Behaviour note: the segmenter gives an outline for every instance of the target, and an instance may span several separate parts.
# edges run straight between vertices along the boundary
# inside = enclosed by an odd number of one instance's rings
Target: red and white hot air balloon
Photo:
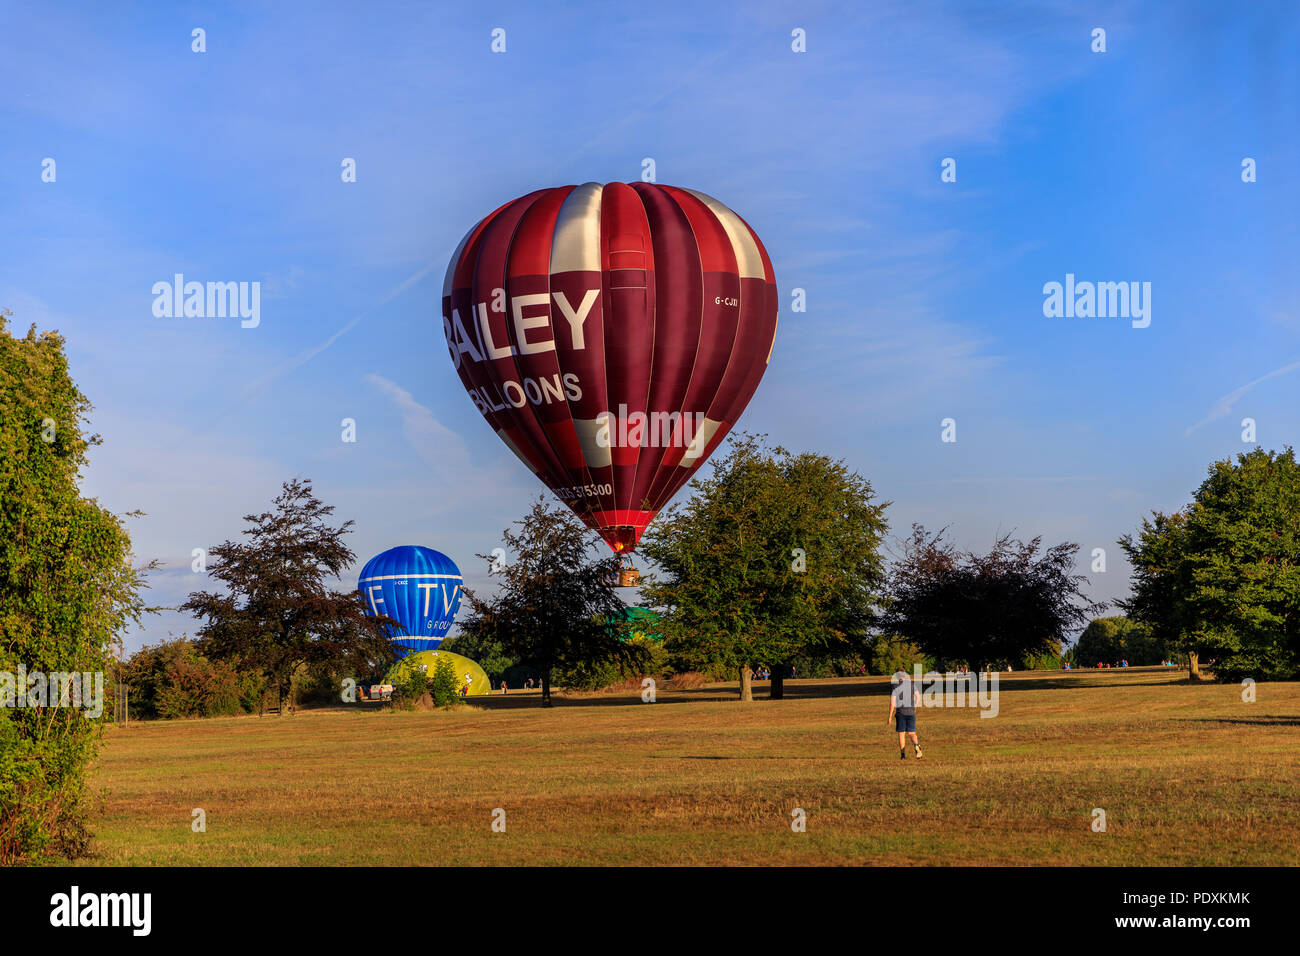
[[[566,186],[536,191],[501,206],[473,227],[458,246],[446,274],[441,305],[450,356],[474,404],[516,455],[620,555],[633,551],[647,525],[722,441],[752,397],[771,357],[779,304],[772,266],[762,242],[743,219],[715,199],[694,190],[639,182]]]

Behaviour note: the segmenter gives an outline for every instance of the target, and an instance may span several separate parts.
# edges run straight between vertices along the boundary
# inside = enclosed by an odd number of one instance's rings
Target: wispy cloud
[[[1190,435],[1194,431],[1204,425],[1222,418],[1231,413],[1234,406],[1245,394],[1260,384],[1268,380],[1285,375],[1300,368],[1300,361],[1296,361],[1274,370],[1219,398],[1210,409],[1205,418],[1186,429],[1186,434]]]
[[[430,488],[446,490],[438,496],[437,511],[464,510],[474,501],[491,510],[499,510],[521,496],[521,489],[513,483],[518,474],[517,463],[502,444],[498,458],[510,457],[509,467],[502,469],[498,460],[477,464],[473,459],[469,448],[460,434],[442,423],[431,409],[415,399],[412,393],[389,379],[377,374],[367,374],[363,379],[381,393],[396,409],[400,417],[402,437],[423,465],[422,473]],[[535,483],[536,492],[544,490],[540,483]]]
[[[377,310],[389,303],[420,282],[434,270],[435,264],[429,263],[389,290],[371,306],[355,316],[327,338],[280,365],[246,386],[237,400],[224,408],[217,421],[232,413],[235,409],[246,405],[264,395],[273,384],[301,368],[325,351]]]

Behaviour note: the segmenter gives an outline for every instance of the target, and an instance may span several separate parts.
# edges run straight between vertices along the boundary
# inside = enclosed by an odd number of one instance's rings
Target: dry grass
[[[1138,669],[1125,672],[1002,675],[999,716],[984,720],[972,709],[924,709],[917,720],[926,759],[899,761],[882,678],[786,682],[787,700],[738,704],[731,684],[678,692],[661,688],[657,704],[640,704],[639,693],[565,700],[549,711],[537,707],[537,693],[513,691],[456,711],[386,713],[345,710],[302,712],[298,716],[136,724],[112,730],[92,782],[105,791],[94,862],[109,864],[907,864],[1296,865],[1300,857],[1300,684],[1260,684],[1257,703],[1242,703],[1239,687],[1180,684],[1176,673]],[[207,833],[191,832],[191,809],[207,811]],[[791,809],[807,812],[807,833],[791,832]],[[1091,832],[1093,808],[1106,810],[1107,833]],[[491,813],[506,809],[507,833],[491,832]]]

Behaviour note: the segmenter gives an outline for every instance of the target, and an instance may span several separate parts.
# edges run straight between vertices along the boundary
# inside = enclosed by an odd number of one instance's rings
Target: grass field
[[[537,696],[516,692],[452,712],[310,711],[296,716],[134,724],[110,730],[91,785],[102,794],[94,863],[139,865],[412,864],[908,864],[1271,865],[1300,863],[1300,684],[1258,684],[1256,703],[1242,703],[1240,686],[1180,684],[1182,675],[1154,669],[1118,671],[1002,675],[998,717],[982,720],[975,709],[921,709],[917,724],[926,759],[899,761],[884,678],[787,682],[787,700],[737,703],[733,684],[659,695],[658,703],[644,705],[636,694],[561,699],[550,711],[536,707]],[[207,832],[191,832],[192,809],[206,811]],[[491,832],[493,808],[506,811],[506,833]],[[1107,832],[1092,832],[1093,808],[1105,809]],[[792,832],[791,811],[806,810],[806,832]]]

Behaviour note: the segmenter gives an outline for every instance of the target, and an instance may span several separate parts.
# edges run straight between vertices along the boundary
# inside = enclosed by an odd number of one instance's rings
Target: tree
[[[1215,461],[1187,507],[1169,516],[1155,511],[1136,534],[1119,539],[1133,566],[1132,597],[1120,603],[1133,618],[1150,624],[1155,635],[1188,652],[1190,677],[1199,678],[1199,659],[1210,654],[1216,659],[1214,673],[1218,680],[1235,681],[1244,677],[1290,679],[1300,676],[1300,471],[1292,447],[1278,453],[1257,448],[1232,459]]]
[[[796,657],[817,659],[863,652],[884,570],[878,550],[887,528],[883,514],[888,503],[877,503],[870,483],[840,461],[811,453],[795,454],[781,447],[766,448],[763,437],[740,433],[729,439],[727,454],[715,464],[711,477],[691,481],[692,499],[663,513],[642,542],[642,551],[658,568],[643,587],[643,598],[662,610],[665,647],[695,669],[739,673],[741,701],[752,700],[751,669],[761,664],[773,667],[773,698],[781,697],[783,666]]]
[[[32,705],[34,684],[21,688],[29,706],[17,707],[18,674],[42,675],[47,692],[49,675],[79,674],[99,677],[101,691],[124,628],[148,610],[139,596],[150,566],[132,567],[130,540],[119,518],[81,495],[78,486],[89,448],[101,440],[81,431],[92,407],[69,376],[63,338],[52,331],[38,335],[34,325],[22,339],[8,334],[9,310],[0,310],[0,705],[0,832],[0,864],[81,855],[88,845],[85,768],[97,749],[103,717],[94,715],[94,702],[82,700],[82,707]]]
[[[894,635],[880,634],[868,638],[867,647],[867,663],[869,673],[876,675],[892,675],[901,669],[909,673],[919,664],[924,672],[932,669],[932,664],[918,646]]]
[[[460,678],[450,658],[440,656],[434,667],[434,672],[429,678],[428,686],[432,701],[436,707],[451,708],[458,706],[463,701],[460,695],[461,685]]]
[[[617,631],[608,621],[625,610],[614,583],[618,560],[612,555],[595,560],[590,554],[600,540],[570,512],[551,506],[540,496],[526,515],[514,524],[519,530],[505,529],[502,539],[509,559],[498,572],[503,578],[499,591],[488,599],[465,587],[462,596],[473,612],[461,625],[457,647],[499,645],[506,656],[537,669],[542,676],[542,706],[551,706],[551,679],[555,669],[612,660],[632,669],[641,663],[641,648],[619,640]],[[490,555],[477,555],[488,562],[495,562]]]
[[[481,634],[467,634],[462,627],[457,634],[444,640],[439,648],[469,658],[478,664],[488,676],[490,683],[494,686],[502,679],[510,680],[510,672],[520,664],[515,658],[507,654],[500,641],[489,639]]]
[[[1108,606],[1103,602],[1088,602],[1080,589],[1087,576],[1072,573],[1079,545],[1066,542],[1040,552],[1041,537],[1024,544],[1005,535],[998,538],[989,554],[961,553],[943,538],[945,529],[931,535],[918,523],[891,573],[889,606],[881,624],[887,629],[912,641],[942,665],[964,663],[970,666],[1020,664],[1048,653],[1059,654],[1068,633]]]
[[[1199,649],[1191,638],[1194,629],[1191,620],[1192,609],[1185,597],[1191,593],[1190,565],[1181,560],[1185,548],[1186,514],[1178,511],[1168,515],[1154,511],[1150,519],[1144,518],[1136,541],[1132,535],[1126,535],[1118,541],[1132,564],[1131,597],[1117,602],[1130,618],[1146,624],[1153,639],[1167,646],[1181,648],[1188,653],[1189,679],[1200,680]]]
[[[1094,667],[1100,663],[1113,663],[1127,659],[1132,666],[1147,666],[1157,664],[1168,658],[1169,654],[1162,642],[1154,638],[1149,627],[1122,615],[1093,619],[1081,634],[1075,646],[1075,658],[1081,667]]]
[[[326,585],[352,565],[356,557],[343,541],[354,523],[350,520],[335,528],[325,521],[335,510],[314,497],[310,480],[294,479],[284,483],[271,511],[245,517],[247,542],[227,541],[210,549],[209,574],[225,585],[225,593],[193,592],[181,608],[207,621],[197,632],[199,653],[214,660],[231,660],[264,673],[284,701],[289,698],[294,671],[301,665],[328,663],[350,665],[360,674],[386,668],[396,657],[388,632],[397,623],[384,616],[369,617],[360,591],[338,592]]]

